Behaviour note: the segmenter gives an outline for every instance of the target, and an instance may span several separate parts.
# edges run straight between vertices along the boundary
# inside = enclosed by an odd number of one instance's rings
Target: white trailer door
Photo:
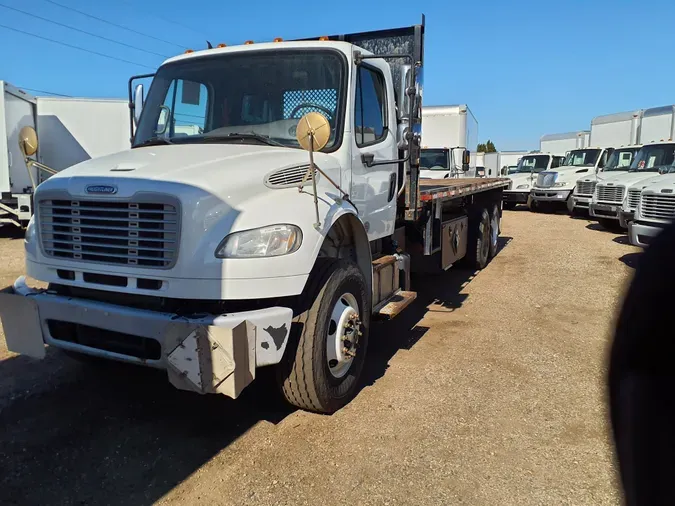
[[[33,103],[23,99],[5,90],[4,95],[5,121],[8,157],[9,181],[4,180],[0,182],[0,191],[16,194],[30,192],[31,182],[25,162],[18,143],[20,130],[25,126],[35,127],[35,107]],[[11,187],[4,188],[11,180]],[[32,169],[34,178],[36,169]]]

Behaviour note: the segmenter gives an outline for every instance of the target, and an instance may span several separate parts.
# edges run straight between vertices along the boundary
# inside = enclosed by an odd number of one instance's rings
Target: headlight
[[[297,226],[286,224],[279,224],[230,234],[222,241],[215,252],[215,256],[219,258],[242,258],[271,257],[285,255],[296,251],[302,243],[302,232]]]
[[[516,189],[527,189],[529,188],[529,184],[520,184],[522,185],[518,185]]]
[[[554,187],[563,187],[567,185],[567,183],[565,182],[556,182],[555,184],[554,182]]]
[[[34,214],[30,219],[25,232],[25,242],[30,243],[34,241],[36,234],[36,232],[34,224]]]

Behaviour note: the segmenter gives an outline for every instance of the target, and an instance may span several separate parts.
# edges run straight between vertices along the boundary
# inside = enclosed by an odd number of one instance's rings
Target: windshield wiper
[[[267,136],[261,134],[251,133],[230,133],[226,135],[208,135],[204,136],[204,139],[209,140],[254,140],[270,146],[285,147],[289,147],[271,139]]]
[[[163,137],[152,137],[140,143],[133,146],[134,148],[141,147],[159,145],[164,145],[175,144],[167,138]]]

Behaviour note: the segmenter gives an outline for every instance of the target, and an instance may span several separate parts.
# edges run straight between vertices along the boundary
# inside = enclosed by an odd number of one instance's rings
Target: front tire
[[[539,203],[530,196],[528,198],[527,205],[530,211],[533,212],[538,212],[540,211],[539,207]]]
[[[566,202],[566,205],[568,212],[571,216],[575,216],[578,214],[575,210],[574,204],[574,200],[572,196],[572,194],[570,194]]]
[[[302,409],[322,413],[333,413],[348,403],[356,393],[365,361],[371,312],[371,298],[365,278],[354,262],[335,259],[319,259],[309,279],[304,295],[308,307],[293,321],[294,339],[277,369],[277,377],[283,395],[289,403]]]

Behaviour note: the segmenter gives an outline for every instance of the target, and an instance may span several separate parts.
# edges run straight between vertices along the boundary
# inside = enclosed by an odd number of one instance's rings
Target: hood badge
[[[112,185],[88,185],[85,189],[86,193],[89,194],[108,195],[112,195],[117,193],[117,187]]]

